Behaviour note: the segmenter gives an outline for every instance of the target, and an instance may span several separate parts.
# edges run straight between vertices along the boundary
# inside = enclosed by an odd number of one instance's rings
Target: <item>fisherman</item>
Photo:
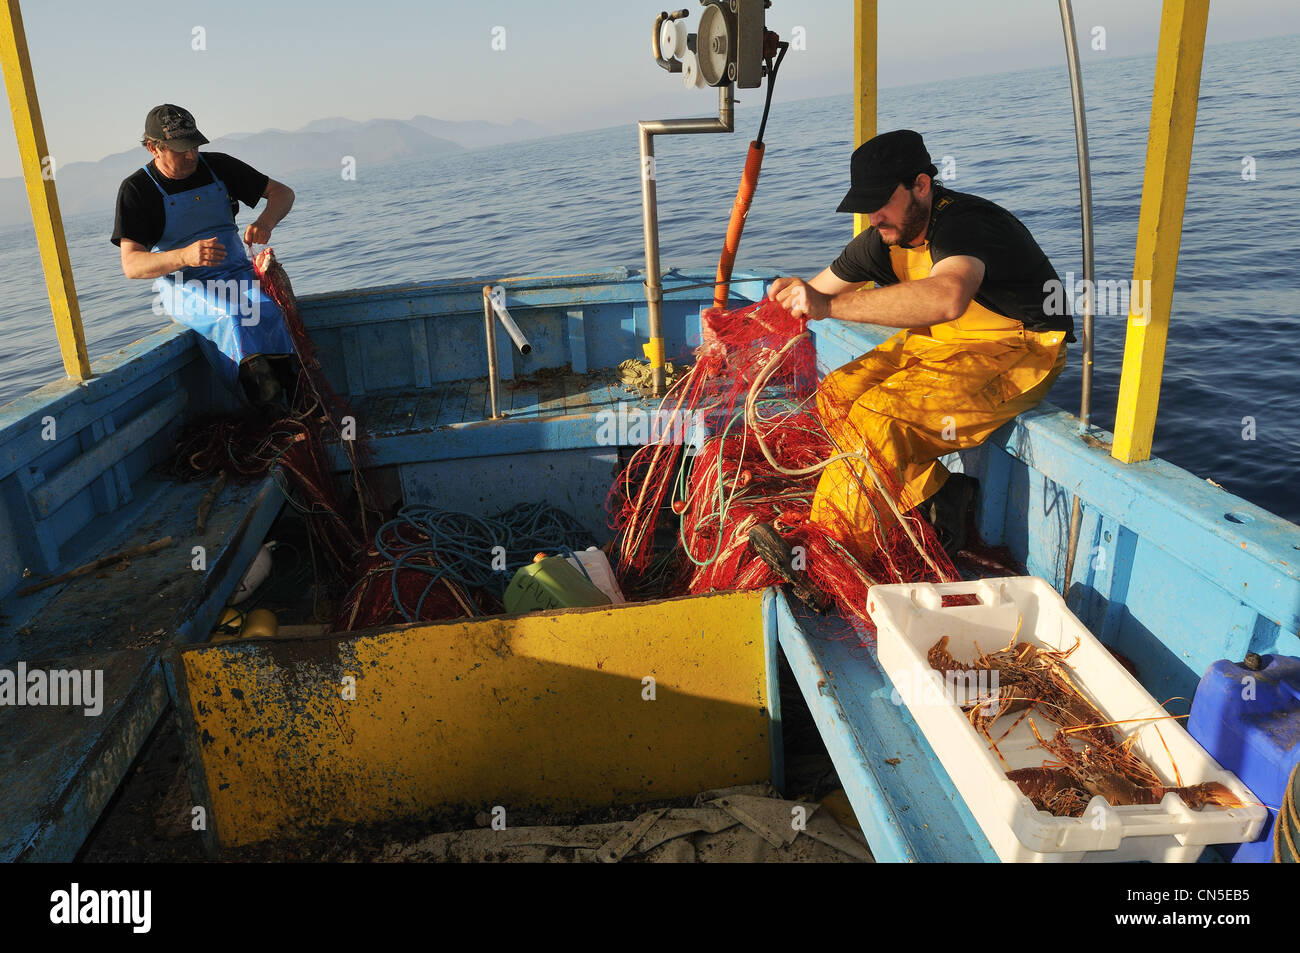
[[[920,506],[950,558],[963,547],[978,480],[946,469],[937,459],[944,454],[980,445],[1000,426],[1040,402],[1065,366],[1067,342],[1074,341],[1071,315],[1047,313],[1048,291],[1061,286],[1055,269],[1025,226],[1011,213],[984,198],[949,190],[934,179],[938,172],[918,132],[898,129],[863,143],[851,157],[851,187],[836,211],[865,214],[869,224],[828,268],[810,280],[784,276],[773,281],[768,296],[807,321],[831,318],[903,329],[872,351],[828,374],[817,390],[819,416],[841,453],[859,451],[868,442],[885,470],[885,483],[901,488],[900,513]],[[809,519],[831,530],[862,560],[876,549],[876,520],[893,521],[860,457],[838,460],[821,472]],[[792,576],[788,547],[770,526],[760,526],[749,537],[759,554],[799,590],[807,578]]]
[[[229,155],[213,152],[199,154],[198,147],[209,142],[198,130],[191,112],[168,103],[149,111],[141,143],[154,159],[123,181],[119,191],[112,242],[120,246],[122,270],[128,278],[153,278],[158,296],[154,309],[200,332],[200,347],[224,384],[237,394],[241,390],[256,406],[270,410],[285,405],[282,381],[290,381],[294,345],[280,310],[261,288],[244,245],[267,244],[273,229],[288,213],[294,202],[294,191]],[[234,221],[240,201],[252,209],[264,197],[268,202],[260,215],[243,232],[242,243]]]

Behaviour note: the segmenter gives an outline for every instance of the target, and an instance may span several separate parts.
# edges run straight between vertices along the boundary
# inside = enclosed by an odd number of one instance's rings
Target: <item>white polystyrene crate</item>
[[[1094,796],[1082,818],[1057,817],[1038,811],[1004,772],[1039,765],[1053,757],[1036,744],[1027,717],[997,746],[1008,765],[1004,765],[960,709],[960,700],[925,657],[942,635],[950,636],[948,651],[959,661],[970,662],[977,653],[1002,650],[1020,625],[1019,641],[1062,652],[1079,643],[1066,662],[1079,687],[1109,720],[1144,719],[1168,713],[1068,610],[1059,593],[1038,577],[1011,577],[958,583],[877,585],[868,592],[868,610],[878,629],[878,660],[1002,861],[1195,861],[1206,845],[1250,841],[1259,834],[1268,812],[1235,775],[1222,769],[1186,731],[1180,721],[1168,718],[1117,727],[1120,737],[1136,734],[1134,749],[1169,787],[1218,780],[1248,807],[1226,809],[1209,806],[1193,812],[1176,794],[1166,794],[1160,804],[1114,807]],[[975,594],[980,605],[943,607],[943,596]],[[996,739],[1019,717],[1019,712],[1000,717],[989,733]],[[1058,727],[1036,713],[1031,715],[1045,739]]]

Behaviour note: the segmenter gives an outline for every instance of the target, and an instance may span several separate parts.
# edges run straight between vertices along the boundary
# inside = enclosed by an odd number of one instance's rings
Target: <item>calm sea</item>
[[[1300,521],[1300,375],[1297,371],[1296,264],[1300,259],[1300,99],[1300,37],[1207,47],[1173,314],[1155,443],[1155,453],[1291,520]],[[631,126],[358,170],[355,182],[333,173],[288,178],[299,196],[292,214],[275,232],[274,243],[300,294],[443,277],[559,272],[642,262],[636,129]],[[919,129],[936,159],[951,157],[946,184],[990,198],[1020,216],[1062,274],[1081,276],[1077,175],[1067,76],[1064,66],[880,91],[880,128]],[[828,264],[851,234],[851,221],[833,210],[846,188],[853,126],[849,97],[774,104],[759,192],[747,225],[737,267],[768,268],[809,276]],[[1090,54],[1084,62],[1093,176],[1097,277],[1125,281],[1131,278],[1155,58],[1109,60]],[[714,267],[749,138],[756,133],[758,110],[742,103],[735,135],[662,138],[657,141],[664,267]],[[62,374],[31,227],[0,229],[0,403]],[[103,214],[70,217],[65,226],[92,360],[158,327],[148,283],[125,280],[110,236],[114,195],[106,195]],[[1109,430],[1113,424],[1125,325],[1122,314],[1097,317],[1093,422]],[[1048,399],[1077,412],[1079,379],[1077,355]]]

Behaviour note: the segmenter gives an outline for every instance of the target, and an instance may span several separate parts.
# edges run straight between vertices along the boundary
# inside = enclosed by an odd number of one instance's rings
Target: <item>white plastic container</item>
[[[577,551],[572,555],[576,558],[564,557],[567,561],[580,571],[584,571],[593,584],[611,599],[612,604],[622,604],[626,602],[615,578],[605,553],[594,546],[582,551]]]
[[[1004,714],[990,730],[1005,765],[960,709],[960,697],[927,662],[927,652],[943,636],[949,636],[948,651],[960,662],[971,662],[978,653],[1004,649],[1020,624],[1019,641],[1062,652],[1079,642],[1067,662],[1081,691],[1112,721],[1151,718],[1168,713],[1069,611],[1059,594],[1040,577],[1015,577],[958,583],[881,585],[869,589],[868,610],[878,629],[878,661],[895,686],[895,699],[907,707],[1002,861],[1131,861],[1194,862],[1206,845],[1250,841],[1259,834],[1268,812],[1234,774],[1223,770],[1185,730],[1180,721],[1169,718],[1117,726],[1118,736],[1137,735],[1133,749],[1161,778],[1166,788],[1216,780],[1226,786],[1246,807],[1189,809],[1179,796],[1168,792],[1159,804],[1114,807],[1095,796],[1081,818],[1057,817],[1037,810],[1005,772],[1039,765],[1053,757],[1036,744],[1027,717],[1001,741],[1020,713]],[[944,595],[975,594],[980,605],[943,607]],[[1045,739],[1058,727],[1035,712],[1031,716]]]

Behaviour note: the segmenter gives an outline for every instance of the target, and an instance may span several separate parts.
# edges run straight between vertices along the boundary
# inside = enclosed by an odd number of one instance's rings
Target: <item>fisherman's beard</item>
[[[928,209],[913,196],[909,192],[909,204],[904,212],[902,220],[898,228],[899,236],[895,241],[885,243],[889,245],[898,245],[909,246],[924,233],[928,225],[929,213]]]

